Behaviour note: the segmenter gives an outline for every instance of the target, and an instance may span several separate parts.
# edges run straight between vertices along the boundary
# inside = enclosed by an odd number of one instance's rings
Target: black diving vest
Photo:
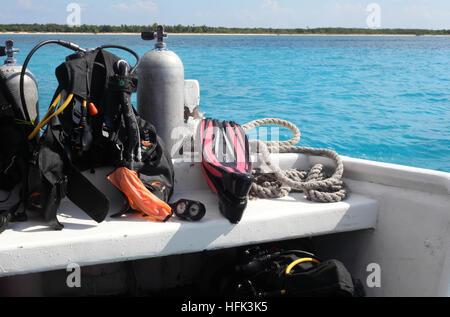
[[[62,198],[66,196],[98,222],[103,222],[109,210],[109,200],[83,176],[81,172],[105,166],[121,167],[125,166],[137,172],[141,181],[150,191],[167,203],[173,191],[174,175],[171,158],[153,125],[138,116],[131,103],[131,94],[135,92],[137,87],[137,78],[120,70],[120,58],[102,49],[71,55],[55,70],[59,85],[54,98],[61,93],[61,100],[71,100],[62,113],[52,118],[41,138],[38,148],[33,157],[33,167],[30,174],[33,181],[31,191],[40,193],[40,205],[43,210],[45,220],[56,230],[63,229],[55,217]],[[97,113],[88,113],[91,106]],[[164,186],[153,186],[160,183]]]

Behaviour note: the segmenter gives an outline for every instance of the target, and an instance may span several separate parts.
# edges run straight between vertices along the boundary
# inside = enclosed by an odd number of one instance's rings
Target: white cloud
[[[18,0],[17,2],[19,6],[23,9],[27,9],[28,10],[33,9],[33,5],[32,0]]]
[[[124,10],[128,10],[129,8],[129,6],[125,3],[117,3],[119,4],[114,4],[111,6],[113,9]]]
[[[32,20],[34,24],[39,20],[41,20],[50,14],[53,15],[55,12],[55,8],[48,5],[44,5],[45,1],[27,0],[16,0],[16,6],[11,6],[11,10],[17,10],[23,19],[23,23],[30,23],[30,19],[24,18],[25,13],[33,14]],[[54,20],[52,20],[46,23],[54,23]],[[3,15],[9,17],[12,15]],[[64,4],[64,9],[66,7]]]
[[[111,8],[123,11],[137,11],[144,12],[142,11],[154,13],[158,11],[158,7],[156,3],[149,1],[133,0],[132,3],[120,2],[122,3],[113,4]]]
[[[411,5],[407,6],[404,6],[401,11],[395,14],[390,14],[389,17],[390,24],[391,24],[397,27],[403,27],[406,25],[411,25],[416,28],[428,28],[435,29],[446,28],[446,29],[450,27],[449,21],[450,11],[448,8],[442,8],[432,7],[428,5]]]
[[[366,6],[360,3],[341,3],[337,2],[334,4],[333,11],[337,14],[347,15],[349,16],[357,13],[360,14],[365,14],[366,10]]]
[[[408,16],[414,19],[417,18],[431,19],[432,18],[439,15],[439,11],[435,10],[431,10],[429,7],[422,5],[413,5],[405,8],[405,10],[404,10],[407,15]]]
[[[263,4],[262,5],[263,8],[276,9],[274,10],[279,9],[279,5],[278,0],[265,0]]]
[[[280,14],[280,13],[289,15],[293,13],[293,10],[290,8],[280,6],[279,1],[277,0],[265,0],[261,6],[264,11],[271,11],[269,12]]]
[[[135,5],[138,9],[146,10],[151,11],[156,11],[158,10],[158,6],[154,2],[148,1],[137,1]]]

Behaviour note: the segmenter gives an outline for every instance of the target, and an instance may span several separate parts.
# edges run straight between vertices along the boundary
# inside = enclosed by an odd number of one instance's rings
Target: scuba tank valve
[[[0,47],[0,56],[7,56],[7,59],[5,60],[5,64],[10,64],[18,62],[14,59],[14,54],[21,52],[17,49],[13,47],[14,43],[12,40],[8,40],[5,42],[6,46],[5,47],[1,46]]]
[[[164,32],[164,27],[160,25],[159,25],[156,32],[152,31],[145,31],[141,33],[141,38],[146,41],[151,40],[157,39],[157,43],[155,44],[155,48],[160,49],[166,49],[166,45],[164,42],[164,38],[168,38],[168,34]]]

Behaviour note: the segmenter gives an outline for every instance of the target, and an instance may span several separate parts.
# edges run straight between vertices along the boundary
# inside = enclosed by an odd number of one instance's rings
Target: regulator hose
[[[24,87],[24,80],[27,67],[32,57],[38,49],[46,45],[51,44],[56,44],[65,47],[74,51],[85,52],[87,51],[76,44],[69,42],[61,40],[47,40],[40,43],[33,48],[27,56],[23,65],[22,70],[20,76],[20,96],[23,110],[27,121],[31,121],[31,120],[25,98]]]
[[[123,50],[128,52],[131,54],[136,58],[137,62],[136,62],[135,66],[132,67],[129,73],[131,75],[133,75],[135,72],[140,63],[140,58],[138,54],[134,51],[126,47],[118,45],[104,45],[102,46],[101,46],[97,49],[102,49],[113,48]]]

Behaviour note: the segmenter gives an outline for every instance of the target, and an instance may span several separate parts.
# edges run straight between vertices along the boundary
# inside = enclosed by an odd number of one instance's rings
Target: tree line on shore
[[[406,29],[384,29],[352,28],[327,27],[319,28],[292,28],[288,29],[278,28],[237,28],[198,26],[193,25],[191,26],[176,25],[174,26],[165,26],[166,32],[173,33],[190,33],[235,34],[297,34],[364,34],[409,35],[450,35],[450,29],[446,30]],[[55,32],[60,33],[140,33],[141,31],[151,29],[156,30],[157,24],[145,26],[135,25],[122,25],[118,26],[106,25],[84,25],[72,27],[68,25],[50,24],[0,24],[0,32],[40,32],[51,33]]]

